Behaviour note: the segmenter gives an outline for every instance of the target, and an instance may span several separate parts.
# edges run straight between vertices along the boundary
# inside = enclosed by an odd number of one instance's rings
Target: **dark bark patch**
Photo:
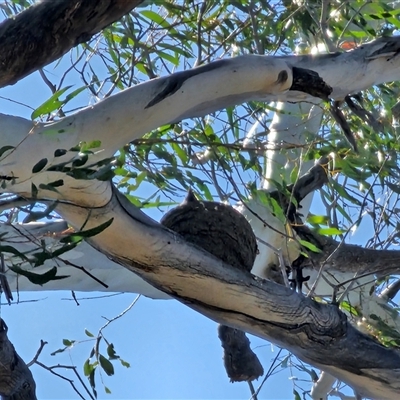
[[[145,109],[149,108],[157,104],[166,98],[174,94],[181,88],[185,81],[195,76],[214,70],[221,68],[225,66],[227,62],[226,60],[220,60],[215,62],[202,66],[185,71],[179,72],[175,74],[168,77],[164,78],[160,81],[160,91],[145,107]],[[162,88],[161,90],[161,86],[165,86]]]
[[[301,68],[296,67],[292,67],[293,76],[293,80],[292,85],[289,90],[295,90],[304,92],[311,95],[322,99],[327,101],[333,89],[320,77],[318,73],[312,70]]]
[[[277,81],[275,82],[278,84],[282,84],[286,82],[288,78],[288,74],[286,70],[283,70],[279,72]]]
[[[26,364],[18,354],[8,337],[7,333],[8,329],[4,321],[0,317],[0,398],[10,400],[38,400],[35,393],[36,389],[36,385],[31,372]]]

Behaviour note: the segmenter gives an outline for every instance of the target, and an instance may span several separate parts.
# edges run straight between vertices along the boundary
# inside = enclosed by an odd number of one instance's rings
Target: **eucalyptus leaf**
[[[41,274],[31,272],[23,269],[17,266],[9,266],[9,269],[18,274],[24,276],[32,283],[38,285],[43,285],[51,281],[63,279],[70,277],[66,275],[57,275],[57,267],[53,267],[48,271]]]

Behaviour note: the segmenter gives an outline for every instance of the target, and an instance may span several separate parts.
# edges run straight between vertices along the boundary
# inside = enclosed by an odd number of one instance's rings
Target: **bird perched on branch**
[[[198,200],[190,189],[185,199],[180,205],[166,213],[161,220],[161,224],[183,236],[185,240],[202,248],[233,267],[249,272],[252,268],[257,252],[257,244],[255,235],[246,218],[232,207],[222,203]],[[263,368],[257,357],[250,347],[250,341],[242,331],[219,324],[218,333],[224,352],[224,363],[228,376],[232,382],[237,381],[251,381],[263,375]]]

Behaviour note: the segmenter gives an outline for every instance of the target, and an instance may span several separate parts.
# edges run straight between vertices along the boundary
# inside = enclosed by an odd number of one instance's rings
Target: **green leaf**
[[[174,53],[174,55],[161,51],[157,51],[157,55],[161,56],[159,57],[170,62],[174,65],[177,66],[179,65],[179,59]]]
[[[301,400],[301,398],[298,392],[294,389],[293,388],[294,400]]]
[[[179,145],[175,143],[171,143],[171,146],[174,151],[180,159],[183,165],[187,164],[188,160],[188,158],[187,154],[180,145]]]
[[[297,163],[296,164],[292,170],[290,174],[290,182],[294,184],[299,178],[299,167]]]
[[[303,240],[300,239],[299,242],[301,245],[313,252],[317,253],[321,253],[321,250],[319,249],[313,244],[307,241]]]
[[[9,245],[0,245],[0,252],[9,253],[19,257],[23,260],[29,262],[29,259],[25,255],[15,248]]]
[[[10,269],[14,272],[26,277],[31,283],[39,285],[43,285],[48,282],[50,281],[64,279],[70,277],[65,275],[61,275],[57,276],[57,267],[53,267],[48,271],[42,274],[32,273],[34,272],[28,271],[27,271],[17,266],[9,266]]]
[[[161,26],[165,28],[170,27],[169,23],[159,14],[151,10],[144,10],[139,13],[141,14],[152,21]]]
[[[47,158],[42,158],[37,164],[36,163],[32,169],[32,173],[37,173],[41,171],[47,164],[48,163],[48,159]]]
[[[108,376],[110,376],[114,375],[114,367],[112,363],[106,358],[102,355],[100,353],[99,360],[100,366],[101,366]]]
[[[97,392],[95,388],[95,366],[90,373],[88,378],[89,380],[90,385],[93,391],[94,397],[97,398]]]
[[[72,165],[73,168],[80,167],[81,167],[87,163],[88,159],[88,154],[82,153],[79,156],[73,160]]]
[[[122,360],[124,359],[119,358],[120,361],[122,365],[123,366],[127,368],[130,368],[130,363],[126,361]]]
[[[203,194],[204,194],[205,198],[209,201],[213,201],[213,197],[207,185],[202,182],[198,181],[197,180],[196,185]]]
[[[6,152],[15,148],[14,146],[7,145],[0,148],[0,157]]]
[[[348,313],[357,317],[362,317],[362,316],[356,308],[352,306],[349,302],[345,301],[342,301],[340,304],[340,308],[343,310],[347,311]]]
[[[59,181],[52,182],[48,184],[39,184],[39,189],[44,190],[48,190],[56,193],[60,193],[59,192],[56,188],[57,187],[63,186],[64,184],[63,180],[57,180]]]
[[[66,154],[67,152],[67,150],[63,149],[56,149],[54,153],[54,157],[60,157]]]
[[[394,192],[398,194],[400,194],[400,185],[391,183],[392,182],[386,182],[387,186]]]
[[[321,228],[316,231],[321,235],[332,236],[336,235],[340,235],[346,232],[346,230],[341,230],[334,227],[330,227],[332,228]]]
[[[87,336],[90,337],[94,337],[94,336],[91,332],[86,329],[84,331]]]
[[[111,359],[117,359],[119,358],[116,353],[114,347],[114,346],[112,343],[108,345],[107,350],[107,354],[110,360]]]
[[[54,188],[56,187],[60,187],[64,185],[64,181],[61,179],[54,181],[47,184],[46,186],[50,186]]]
[[[71,244],[63,245],[63,246],[57,249],[52,252],[45,249],[39,252],[37,252],[32,254],[33,258],[32,262],[34,262],[34,267],[37,267],[41,265],[47,260],[49,260],[58,257],[66,252],[67,252],[75,248],[77,244],[73,243]]]
[[[87,359],[84,364],[83,367],[84,374],[85,376],[89,376],[92,373],[94,369],[93,364],[89,361],[91,360]]]
[[[73,86],[68,86],[64,88],[57,91],[47,100],[43,103],[37,108],[35,109],[31,115],[31,119],[33,120],[42,115],[48,114],[60,108],[63,104],[63,102],[59,100],[59,97],[69,89]]]
[[[76,233],[73,233],[61,239],[60,242],[63,243],[78,242],[85,238],[93,237],[94,236],[102,232],[103,231],[112,224],[114,218],[111,218],[111,219],[96,227],[89,229],[85,231],[81,231]]]
[[[285,223],[286,221],[286,217],[281,206],[275,199],[271,197],[270,200],[270,202],[272,206],[272,211],[275,216],[282,222]]]
[[[42,115],[50,114],[52,112],[61,108],[62,107],[75,97],[81,92],[87,88],[84,86],[75,90],[66,96],[64,100],[61,100],[58,98],[73,86],[68,86],[64,88],[57,91],[47,100],[43,103],[37,108],[35,109],[31,115],[31,119],[33,120],[37,118]],[[54,133],[53,129],[51,133]],[[47,130],[46,133],[50,133]],[[61,133],[63,132],[58,132]]]
[[[311,224],[315,224],[317,225],[322,224],[326,224],[329,222],[329,218],[328,216],[318,215],[309,215],[307,218],[307,222]]]
[[[94,140],[90,142],[81,142],[80,145],[80,150],[81,152],[85,152],[90,150],[92,149],[96,149],[101,147],[101,141],[99,140]]]
[[[343,186],[335,180],[333,179],[330,180],[330,181],[333,187],[338,193],[340,195],[344,198],[350,201],[355,204],[360,206],[361,204],[359,200],[349,194]]]
[[[74,98],[80,93],[87,88],[86,86],[82,86],[82,87],[75,89],[74,91],[67,95],[63,101],[63,105],[67,104],[68,102]]]
[[[55,351],[49,354],[52,356],[54,356],[60,353],[63,353],[66,349],[67,351],[68,347],[65,347],[61,349],[58,349]]]
[[[76,342],[73,340],[63,339],[63,341],[62,341],[64,345],[65,346],[69,347],[73,345]]]
[[[283,210],[281,206],[275,199],[270,196],[270,194],[263,190],[257,190],[256,195],[260,202],[268,208],[275,217],[279,219],[282,223],[286,223],[286,217]]]

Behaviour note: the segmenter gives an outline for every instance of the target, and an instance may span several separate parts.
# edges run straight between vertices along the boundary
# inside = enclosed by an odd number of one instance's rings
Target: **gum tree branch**
[[[94,35],[110,24],[116,21],[140,4],[144,0],[100,0],[96,1],[86,0],[44,0],[27,9],[19,14],[14,18],[9,18],[0,24],[0,41],[2,46],[0,56],[0,87],[11,85],[33,72],[60,58],[72,48],[81,43],[87,42]]]

